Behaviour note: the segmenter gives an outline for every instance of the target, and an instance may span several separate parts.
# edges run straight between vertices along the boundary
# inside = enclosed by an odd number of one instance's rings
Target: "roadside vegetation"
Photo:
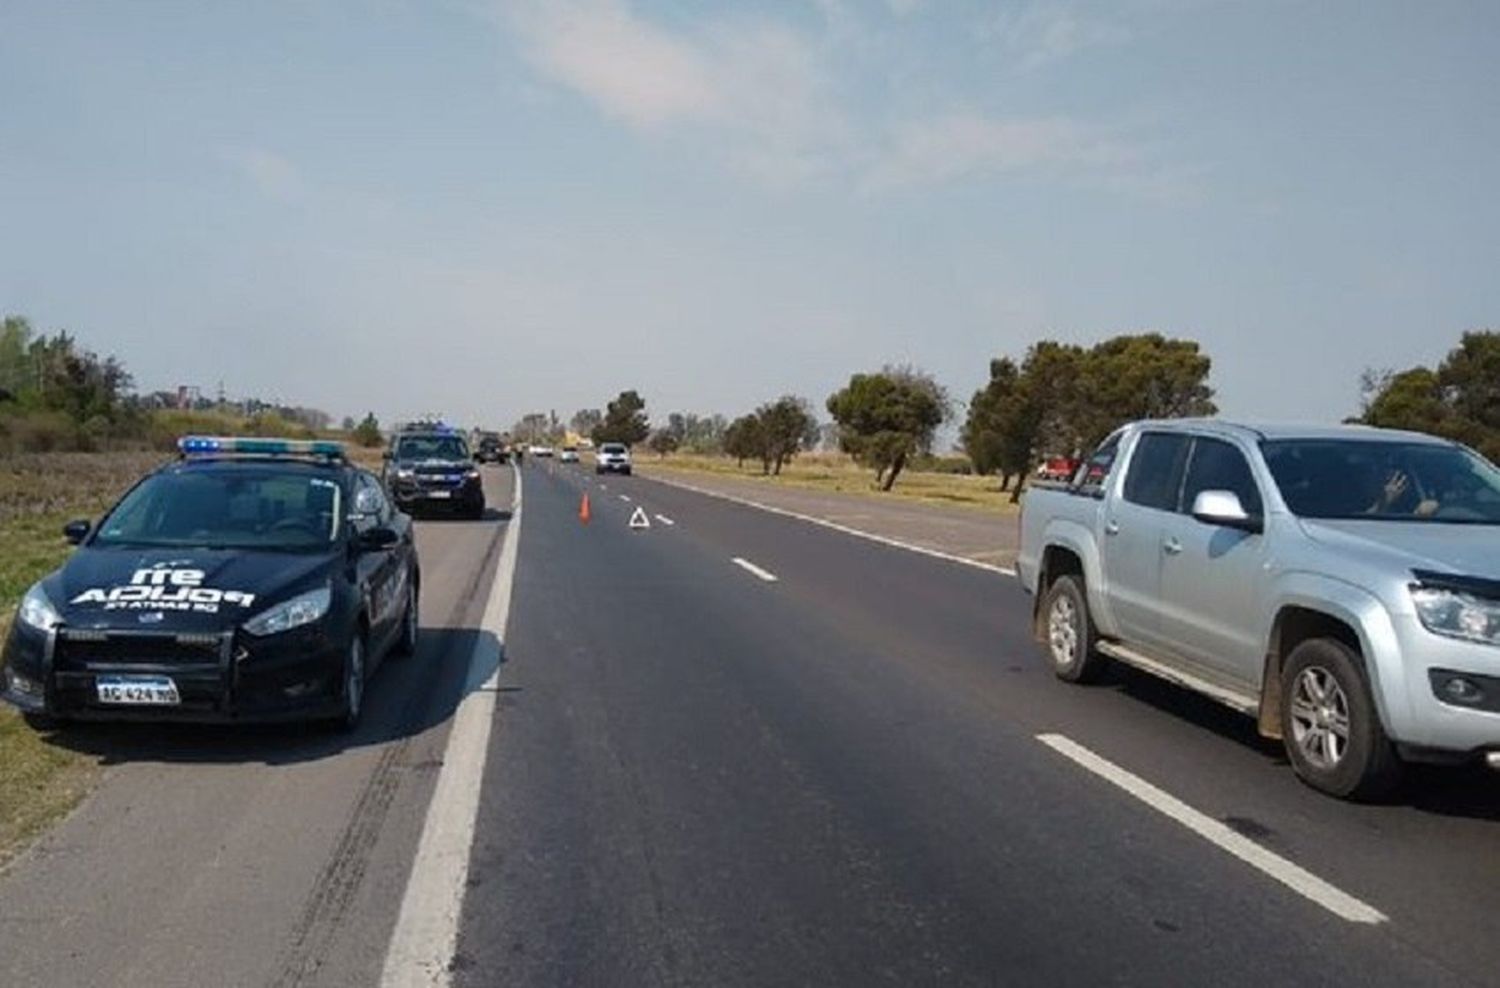
[[[71,550],[61,534],[62,525],[75,518],[95,518],[143,473],[163,460],[156,452],[32,454],[0,458],[0,585],[0,633],[7,633],[18,601],[32,583],[63,562]],[[74,806],[87,791],[96,769],[91,759],[47,742],[7,706],[0,706],[0,865]]]

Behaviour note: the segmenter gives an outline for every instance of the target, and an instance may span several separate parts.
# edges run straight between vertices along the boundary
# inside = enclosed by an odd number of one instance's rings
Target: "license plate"
[[[447,499],[451,497],[451,491],[445,490],[434,490],[428,492],[427,497],[434,499]]]
[[[174,706],[180,704],[180,698],[175,682],[168,676],[141,676],[117,675],[96,677],[96,694],[99,702],[104,704],[150,706]]]

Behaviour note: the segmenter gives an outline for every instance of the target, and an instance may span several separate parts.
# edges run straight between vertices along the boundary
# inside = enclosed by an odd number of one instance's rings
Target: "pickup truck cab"
[[[1371,797],[1392,787],[1404,760],[1454,761],[1481,756],[1500,769],[1500,470],[1464,446],[1425,435],[1355,426],[1306,428],[1239,425],[1216,420],[1134,422],[1109,437],[1066,485],[1034,487],[1024,501],[1017,575],[1035,599],[1034,628],[1061,679],[1078,682],[1096,677],[1106,659],[1121,661],[1192,689],[1256,718],[1262,735],[1282,739],[1295,772],[1311,786],[1338,797]]]

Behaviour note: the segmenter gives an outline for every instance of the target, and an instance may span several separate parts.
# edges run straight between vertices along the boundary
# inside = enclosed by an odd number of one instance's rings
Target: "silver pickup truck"
[[[1095,677],[1106,659],[1119,660],[1204,694],[1258,719],[1261,734],[1281,739],[1298,776],[1319,790],[1348,799],[1376,797],[1396,783],[1403,760],[1450,761],[1481,757],[1500,769],[1500,471],[1467,448],[1428,436],[1353,426],[1326,428],[1255,427],[1214,420],[1179,420],[1130,424],[1109,437],[1068,484],[1028,491],[1023,508],[1018,574],[1035,601],[1034,628],[1060,678],[1078,683]]]

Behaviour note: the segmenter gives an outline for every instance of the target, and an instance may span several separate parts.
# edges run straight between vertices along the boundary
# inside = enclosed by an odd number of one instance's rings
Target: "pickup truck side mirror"
[[[1199,493],[1194,500],[1191,513],[1196,520],[1205,524],[1237,529],[1248,532],[1258,533],[1264,530],[1263,520],[1246,512],[1237,494],[1226,490],[1206,490]]]

